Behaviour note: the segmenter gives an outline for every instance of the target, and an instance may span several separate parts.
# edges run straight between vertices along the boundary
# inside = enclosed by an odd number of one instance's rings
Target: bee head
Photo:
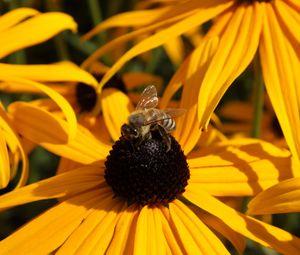
[[[130,125],[131,125],[138,128],[144,125],[145,121],[145,116],[141,113],[133,113],[135,114],[131,114],[128,119]]]
[[[121,133],[124,138],[128,140],[137,139],[139,135],[138,130],[132,126],[131,126],[127,124],[123,124],[121,128]]]

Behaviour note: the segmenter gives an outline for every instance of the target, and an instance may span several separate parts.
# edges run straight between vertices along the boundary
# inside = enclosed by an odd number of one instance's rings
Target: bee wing
[[[136,110],[143,110],[147,109],[154,108],[157,106],[158,102],[158,100],[156,88],[154,85],[148,85],[144,90],[141,95],[141,99],[139,101],[137,105]]]
[[[162,121],[162,120],[171,119],[178,117],[186,113],[187,110],[186,109],[178,108],[168,108],[166,109],[161,110],[157,109],[152,109],[147,113],[149,114],[148,119],[144,124],[147,125]]]
[[[171,117],[174,118],[184,115],[187,111],[186,109],[180,108],[165,108],[167,109],[163,109],[162,111],[167,114]]]

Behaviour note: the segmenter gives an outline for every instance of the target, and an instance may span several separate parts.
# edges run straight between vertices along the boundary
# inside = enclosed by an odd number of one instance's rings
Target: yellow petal
[[[220,240],[214,235],[188,207],[178,200],[174,200],[173,202],[169,204],[170,212],[171,219],[172,219],[183,244],[186,250],[187,254],[230,254]]]
[[[21,174],[19,179],[15,188],[22,186],[26,183],[28,178],[29,164],[28,158],[26,153],[23,147],[23,145],[19,137],[14,130],[14,126],[13,124],[6,114],[1,104],[0,109],[0,127],[4,130],[3,134],[6,140],[7,144],[11,151],[14,155],[19,155],[19,153],[21,154],[22,164]],[[12,171],[11,173],[13,177],[16,174],[13,172],[18,170],[13,168],[17,168],[18,162],[11,162],[12,164]]]
[[[281,213],[296,212],[300,212],[300,178],[293,178],[288,180],[283,181],[259,194],[253,199],[252,199],[248,205],[248,213],[253,214],[266,214]]]
[[[0,76],[0,80],[1,80],[7,83],[10,83],[15,84],[13,83],[21,84],[25,86],[34,87],[40,90],[46,94],[52,99],[56,102],[63,112],[67,120],[69,125],[68,128],[68,139],[71,140],[75,135],[77,126],[77,122],[75,114],[72,108],[65,98],[53,90],[44,85],[43,84],[27,80],[21,78],[5,76]],[[17,103],[15,111],[20,110],[17,106],[19,105]],[[23,104],[22,107],[24,106],[25,107]],[[28,104],[27,107],[29,107]]]
[[[291,158],[289,152],[278,148],[268,143],[252,139],[234,139],[236,140],[226,141],[213,146],[204,152],[211,155],[196,158],[188,160],[191,176],[189,182],[191,186],[200,188],[213,195],[218,196],[248,196],[257,194],[263,190],[277,183],[282,180],[287,179],[292,177],[292,167]]]
[[[263,74],[267,90],[272,104],[288,145],[296,161],[300,164],[300,136],[298,131],[300,127],[300,83],[298,78],[298,74],[300,66],[300,61],[299,50],[297,44],[294,40],[285,30],[278,21],[275,13],[271,6],[265,4],[265,10],[263,30],[260,51]],[[299,175],[299,170],[297,169],[294,174]]]
[[[236,78],[244,71],[255,55],[258,46],[262,23],[262,12],[260,8],[259,3],[255,2],[254,4],[248,5],[238,5],[233,14],[223,33],[220,38],[219,46],[208,67],[200,89],[198,101],[198,117],[200,122],[200,126],[206,129],[212,113],[227,89]]]
[[[102,91],[101,96],[101,102],[104,121],[111,136],[114,141],[116,141],[120,138],[121,134],[121,126],[125,123],[127,123],[127,119],[129,115],[134,109],[134,108],[129,99],[124,93],[116,89],[109,88]]]
[[[166,254],[166,242],[164,237],[163,232],[161,221],[161,215],[158,208],[145,206],[141,210],[137,222],[135,235],[134,246],[134,254],[143,254],[141,253],[148,254]],[[148,238],[151,236],[153,238]]]
[[[91,115],[87,113],[88,114],[82,114],[78,120],[79,123],[91,132],[91,134],[97,138],[101,143],[106,144],[108,145],[112,143],[112,141],[111,136],[105,123],[103,118],[102,114],[100,114],[97,116],[91,116]]]
[[[42,181],[34,183],[24,187],[15,190],[5,194],[0,197],[0,208],[2,209],[39,200],[55,198],[61,198],[61,197],[74,195],[100,185],[102,183],[104,183],[103,174],[99,168],[90,166],[91,167],[82,167],[78,169],[52,177]],[[107,189],[97,187],[104,193]]]
[[[290,36],[294,37],[297,42],[300,43],[300,37],[299,33],[296,32],[297,30],[300,26],[300,18],[299,11],[300,9],[295,8],[293,5],[287,2],[283,1],[275,1],[274,4],[276,11],[276,13],[281,24],[281,22],[285,25],[284,28],[285,28],[289,31],[290,35]]]
[[[93,232],[92,237],[94,237],[95,241],[90,239],[82,249],[83,250],[79,250],[79,253],[83,254],[84,253],[90,249],[94,255],[102,254],[106,254],[105,253],[113,237],[117,220],[119,219],[120,213],[122,211],[123,211],[126,205],[123,201],[123,203],[120,202],[114,206],[111,211],[108,212],[106,217],[103,220],[97,227],[95,231]]]
[[[111,193],[109,196],[105,196],[101,195],[96,206],[94,206],[90,213],[86,218],[72,234],[59,250],[56,254],[95,254],[97,249],[98,254],[103,254],[106,249],[108,244],[103,243],[105,238],[111,239],[113,234],[111,231],[113,231],[115,227],[115,222],[118,218],[124,203],[114,199],[113,198]],[[104,249],[96,245],[100,240],[103,241],[102,245],[104,245]]]
[[[120,213],[120,217],[116,225],[116,227],[114,235],[112,240],[108,248],[107,253],[112,255],[119,254],[132,254],[133,252],[133,248],[132,246],[133,242],[133,238],[130,238],[132,233],[134,233],[135,229],[135,225],[136,223],[139,210],[134,206],[129,207]]]
[[[21,228],[5,239],[0,242],[0,254],[49,254],[63,244],[72,232],[79,226],[86,215],[89,209],[93,207],[95,203],[99,201],[98,197],[101,193],[97,190],[81,194],[55,206],[39,216]]]
[[[1,128],[0,129],[0,189],[3,188],[4,188],[8,185],[10,178],[10,167],[9,158],[6,141]]]
[[[194,206],[191,208],[200,219],[207,225],[212,229],[219,233],[225,238],[229,240],[234,246],[239,253],[239,254],[243,254],[244,251],[246,246],[246,239],[241,235],[235,232],[222,221],[218,218],[212,215],[207,213],[198,207]]]
[[[177,127],[174,135],[182,146],[186,154],[190,152],[197,143],[200,137],[202,131],[199,129],[199,125],[197,115],[197,104],[199,88],[199,81],[201,81],[205,73],[204,72],[207,64],[215,50],[218,44],[218,38],[213,37],[206,40],[198,47],[192,53],[188,63],[187,71],[184,82],[182,81],[185,85],[183,89],[181,102],[180,103],[180,108],[187,109],[187,113],[177,120]]]
[[[19,132],[28,139],[36,143],[41,145],[55,154],[65,157],[79,163],[88,164],[105,158],[112,147],[99,141],[86,129],[80,126],[76,133],[76,137],[67,143],[66,143],[66,139],[68,132],[68,127],[67,122],[39,108],[33,106],[27,103],[17,102],[10,105],[11,115]],[[36,121],[37,118],[41,121]],[[65,142],[66,144],[60,144]]]
[[[67,143],[68,139],[68,129],[65,129],[61,124],[60,119],[53,114],[46,111],[41,108],[35,107],[28,103],[22,102],[15,102],[10,105],[9,110],[15,124],[19,133],[26,138],[39,144],[43,143]]]
[[[0,76],[13,76],[17,77],[26,78],[33,81],[48,82],[55,82],[59,81],[60,82],[71,81],[82,82],[91,85],[96,86],[98,82],[92,75],[85,71],[81,69],[76,65],[70,62],[64,61],[59,63],[44,65],[20,65],[4,64],[0,64]],[[5,90],[5,84],[1,85],[1,89]],[[11,85],[13,88],[13,84],[9,84],[6,86]]]
[[[0,32],[2,32],[6,30],[20,22],[25,19],[35,15],[39,13],[37,10],[30,8],[17,8],[1,16],[0,17]]]
[[[83,40],[88,40],[92,37],[101,32],[110,28],[117,27],[122,27],[141,26],[145,25],[152,24],[163,14],[167,12],[170,8],[166,7],[168,8],[163,8],[151,10],[142,10],[127,12],[115,15],[107,19],[96,26],[82,37]]]
[[[58,144],[42,143],[41,145],[51,152],[79,163],[85,164],[89,164],[100,160],[104,160],[107,156],[110,150],[111,150],[111,146],[104,143],[98,140],[86,129],[80,127],[77,132],[75,138],[67,144]],[[66,129],[66,123],[61,122],[64,126]]]
[[[196,13],[171,26],[152,35],[133,47],[122,56],[112,67],[105,75],[101,81],[99,86],[101,87],[122,67],[127,61],[140,54],[147,51],[159,46],[173,38],[178,36],[188,30],[194,27],[202,24],[216,15],[230,7],[234,1],[224,1],[216,0],[214,1],[208,1],[202,4],[204,5],[198,9]],[[219,1],[219,5],[215,4]]]
[[[171,222],[169,214],[167,218],[163,212],[167,212],[165,211],[169,209],[164,208],[166,207],[160,206],[159,209],[160,209],[158,213],[159,213],[160,219],[162,226],[162,227],[166,241],[166,247],[169,247],[171,254],[184,254],[185,250],[184,247],[181,242],[180,237],[175,233],[177,233],[174,227]],[[168,211],[167,211],[168,213],[170,212]]]
[[[34,45],[47,40],[55,35],[60,32],[66,29],[70,29],[74,31],[77,29],[77,25],[74,21],[72,17],[66,14],[62,13],[58,13],[52,12],[53,13],[48,13],[37,15],[34,17],[25,21],[10,29],[5,31],[5,36],[0,36],[0,58],[1,58],[13,52],[26,47]],[[43,26],[40,25],[43,24]]]
[[[198,189],[193,189],[188,186],[184,195],[188,200],[202,209],[217,217],[235,231],[254,241],[259,243],[264,246],[272,248],[281,253],[286,254],[297,254],[300,249],[300,239],[283,230],[260,221],[250,217],[242,214],[229,207],[207,193]]]
[[[142,254],[146,252],[146,254],[151,254],[149,249],[154,248],[152,247],[148,247],[147,243],[147,239],[148,239],[150,232],[149,234],[148,223],[149,219],[148,210],[147,206],[144,206],[141,210],[138,217],[136,227],[134,245],[134,250],[133,254]],[[146,250],[145,248],[146,246]]]

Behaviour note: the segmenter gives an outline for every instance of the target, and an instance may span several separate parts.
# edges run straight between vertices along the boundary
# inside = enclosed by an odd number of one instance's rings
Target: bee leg
[[[171,138],[163,126],[159,125],[157,125],[156,124],[155,129],[157,129],[160,135],[163,139],[167,147],[167,152],[170,151],[171,147],[172,140],[171,139]]]

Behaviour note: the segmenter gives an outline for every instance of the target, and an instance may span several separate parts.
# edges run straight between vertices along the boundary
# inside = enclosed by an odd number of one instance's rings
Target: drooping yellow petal
[[[137,27],[144,26],[150,24],[152,24],[163,14],[167,12],[167,11],[171,9],[168,7],[166,8],[162,8],[151,10],[142,10],[127,12],[115,15],[107,19],[96,26],[82,37],[83,40],[88,40],[92,37],[101,32],[110,28],[117,27],[124,27],[139,26]]]
[[[281,181],[292,177],[292,165],[290,153],[284,149],[280,149],[266,142],[262,142],[252,139],[235,139],[217,144],[205,152],[206,156],[198,157],[188,160],[191,175],[189,183],[192,187],[197,187],[216,196],[248,196],[257,194],[263,190]]]
[[[6,30],[20,22],[25,19],[35,15],[39,13],[37,10],[30,8],[17,8],[1,16],[0,17],[0,32],[2,32]]]
[[[220,240],[214,235],[188,207],[178,200],[174,200],[173,202],[169,204],[170,211],[170,215],[177,229],[177,232],[180,237],[185,248],[188,254],[230,254]]]
[[[23,145],[19,137],[14,130],[14,126],[1,105],[0,108],[0,126],[3,130],[3,133],[2,133],[6,140],[8,146],[13,154],[16,156],[20,153],[22,161],[22,165],[21,174],[19,179],[15,188],[22,186],[26,183],[28,178],[29,164],[28,158],[26,153],[23,147]],[[10,162],[12,163],[11,170],[12,170],[10,178],[15,175],[15,173],[17,170],[17,162]]]
[[[40,108],[31,105],[27,103],[17,102],[10,105],[12,108],[10,113],[18,130],[23,136],[37,144],[39,144],[54,153],[80,163],[87,164],[92,163],[98,160],[105,159],[111,147],[110,146],[99,141],[86,129],[84,127],[78,126],[79,127],[74,138],[67,143],[66,139],[68,132],[68,127],[67,122],[47,112]],[[36,121],[37,118],[41,121]]]
[[[77,131],[75,138],[67,144],[58,144],[42,143],[41,145],[50,151],[56,154],[67,158],[79,163],[86,164],[94,163],[94,162],[105,159],[112,147],[98,140],[87,130],[82,127]]]
[[[0,189],[3,188],[4,188],[8,185],[10,178],[10,165],[8,152],[7,148],[7,144],[2,130],[0,127]]]
[[[300,83],[298,78],[298,74],[300,67],[300,61],[299,46],[289,34],[285,32],[285,28],[282,28],[271,5],[265,5],[265,11],[262,38],[260,52],[263,74],[268,94],[281,127],[288,145],[299,166],[300,163],[300,136],[298,131],[300,127]],[[299,170],[297,169],[294,174],[299,176]]]
[[[217,217],[235,231],[264,246],[272,248],[281,253],[286,254],[297,254],[300,249],[300,239],[283,230],[240,213],[228,206],[224,204],[217,199],[205,192],[199,189],[194,189],[188,186],[185,193],[183,194],[185,198],[202,209]]]
[[[30,46],[34,45],[47,40],[55,35],[60,32],[66,29],[70,29],[74,31],[77,29],[77,25],[74,21],[72,17],[66,14],[62,13],[50,12],[52,13],[48,13],[37,15],[34,17],[25,21],[10,29],[5,31],[5,36],[0,36],[0,59],[7,55],[17,50]],[[43,26],[40,25],[43,24]]]
[[[75,114],[72,108],[65,98],[59,94],[55,91],[40,83],[28,80],[22,78],[7,76],[0,76],[0,80],[5,82],[14,84],[15,83],[37,88],[46,94],[56,102],[56,103],[61,109],[64,114],[66,119],[68,122],[68,139],[71,140],[75,135],[77,127],[77,122]],[[25,106],[20,103],[12,104],[13,105],[15,105],[14,110],[16,111]],[[21,105],[23,107],[17,107]],[[29,107],[28,104],[27,107]]]
[[[122,67],[127,61],[140,54],[154,48],[159,46],[173,38],[176,37],[190,29],[194,27],[202,24],[216,15],[230,7],[233,3],[233,1],[228,1],[216,0],[214,1],[207,1],[203,4],[202,8],[199,7],[198,11],[194,14],[171,26],[147,38],[132,48],[123,55],[112,67],[105,75],[101,81],[99,86],[101,87]],[[216,5],[217,2],[220,5]]]
[[[253,214],[264,214],[283,213],[296,212],[300,212],[300,177],[283,181],[276,185],[262,192],[249,202],[248,207],[248,213]]]
[[[57,198],[61,198],[65,196],[69,196],[77,194],[90,189],[97,186],[104,182],[103,173],[103,168],[102,171],[98,167],[88,166],[55,176],[39,182],[34,183],[29,185],[15,190],[5,194],[0,197],[0,208],[3,209],[18,205],[40,200],[46,199]],[[107,192],[108,188],[103,188],[97,187],[102,193]]]
[[[44,82],[62,82],[71,81],[82,82],[96,87],[98,82],[92,75],[85,71],[81,69],[76,65],[70,62],[64,61],[58,63],[43,65],[20,65],[4,64],[0,64],[0,76],[13,76],[17,77],[26,78],[30,80]],[[4,90],[6,89],[5,84],[1,84],[0,88]],[[14,84],[6,84],[9,86],[14,86]]]
[[[68,129],[64,129],[64,128],[60,123],[60,119],[53,114],[46,111],[40,108],[34,106],[28,103],[22,102],[15,102],[10,105],[8,110],[12,117],[17,129],[20,134],[28,139],[37,143],[38,144],[43,143],[67,143],[68,139]],[[49,133],[44,131],[49,129]],[[49,135],[53,133],[53,137]]]
[[[175,131],[174,135],[182,146],[186,155],[190,152],[198,141],[202,131],[199,129],[199,125],[197,115],[197,104],[199,88],[199,81],[201,81],[205,73],[204,72],[210,59],[214,52],[218,44],[218,38],[213,37],[206,40],[197,48],[193,51],[189,60],[187,69],[187,73],[183,82],[185,85],[183,89],[181,102],[180,103],[180,108],[186,109],[188,112],[178,119],[176,131]]]
[[[119,90],[111,88],[109,88],[102,91],[101,95],[101,100],[102,110],[104,121],[111,136],[114,141],[118,140],[121,134],[121,126],[125,123],[127,123],[127,119],[130,114],[134,109],[134,108],[129,99],[124,93]]]
[[[217,50],[209,66],[208,67],[200,89],[198,101],[198,116],[201,127],[206,129],[212,113],[227,89],[231,84],[245,69],[254,57],[258,46],[262,23],[262,12],[258,2],[253,3],[255,4],[243,5],[238,5],[238,7],[232,10],[234,12],[230,20],[220,38],[220,42]]]
[[[70,235],[81,223],[86,216],[90,208],[92,208],[99,200],[99,195],[101,198],[101,191],[96,190],[81,194],[70,199],[55,206],[39,216],[21,228],[5,239],[0,242],[0,254],[49,254],[63,244]]]

